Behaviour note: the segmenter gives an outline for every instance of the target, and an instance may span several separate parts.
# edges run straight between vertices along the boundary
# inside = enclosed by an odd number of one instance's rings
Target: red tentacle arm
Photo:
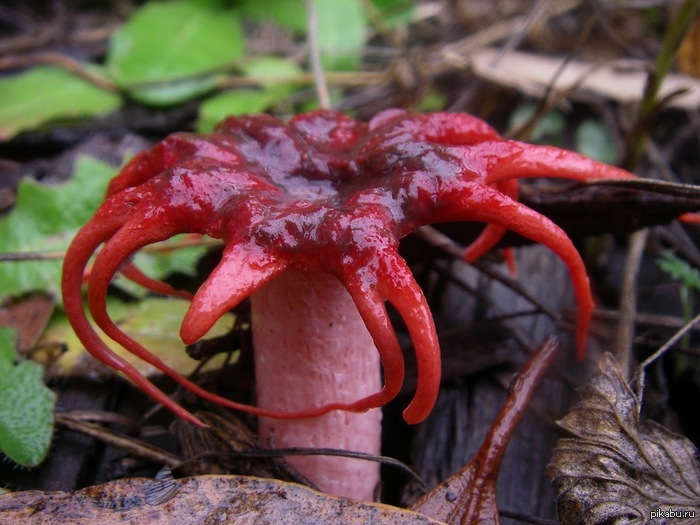
[[[387,251],[382,256],[382,268],[377,274],[379,291],[397,310],[405,322],[412,340],[418,366],[417,388],[413,399],[403,413],[404,420],[411,424],[419,423],[427,417],[432,409],[436,400],[440,384],[441,370],[439,345],[432,315],[422,292],[405,262],[396,251]]]
[[[180,334],[185,344],[191,344],[202,338],[213,326],[220,317],[265,284],[283,272],[287,265],[281,260],[274,257],[268,249],[249,243],[232,243],[225,248],[221,261],[196,293],[182,323]]]
[[[204,426],[197,418],[182,408],[148,380],[141,375],[139,371],[107,346],[93,328],[84,311],[81,287],[84,271],[90,258],[101,244],[113,236],[114,232],[120,228],[126,213],[103,213],[107,207],[103,206],[93,219],[85,225],[75,237],[65,256],[67,262],[64,266],[62,284],[62,291],[64,308],[78,338],[94,357],[110,368],[122,373],[136,384],[140,389],[183,419],[199,425]],[[114,209],[128,210],[128,208],[117,203]]]
[[[428,305],[410,270],[394,248],[386,247],[374,256],[370,266],[344,273],[343,280],[355,303],[379,351],[384,372],[385,386],[377,395],[367,397],[355,403],[355,408],[381,406],[395,397],[399,392],[404,379],[404,360],[394,332],[389,322],[384,302],[388,301],[395,307],[408,327],[415,350],[418,364],[418,386],[412,401],[404,413],[404,419],[413,425],[425,419],[434,405],[439,387],[441,374],[439,348],[436,331]]]
[[[485,142],[470,148],[469,156],[475,155],[480,160],[484,183],[491,184],[517,178],[558,178],[584,182],[607,179],[634,178],[633,174],[625,170],[599,162],[574,152],[543,145],[533,145],[515,141],[502,141],[498,142]]]
[[[480,235],[465,249],[464,258],[466,262],[474,262],[484,255],[496,246],[506,232],[505,228],[492,223],[487,225]],[[518,199],[518,179],[508,179],[500,181],[496,184],[497,189],[514,200]],[[506,248],[505,256],[510,270],[512,274],[516,274],[514,256],[511,248]]]
[[[125,263],[120,269],[120,273],[133,282],[157,294],[186,299],[191,300],[193,296],[190,292],[183,290],[176,289],[167,283],[150,277],[140,270],[137,266],[132,263]]]
[[[536,242],[545,245],[558,255],[568,268],[571,278],[578,305],[578,316],[576,333],[577,357],[581,360],[585,354],[586,343],[591,314],[594,306],[590,285],[585,266],[577,250],[564,231],[547,218],[489,186],[484,186],[477,183],[468,183],[450,193],[449,213],[440,213],[441,220],[448,221],[471,220],[496,224]],[[478,202],[480,206],[473,206],[473,202]]]
[[[376,346],[384,373],[384,385],[381,391],[373,395],[357,401],[354,406],[359,410],[382,406],[394,399],[402,387],[405,373],[403,353],[391,324],[384,304],[384,300],[376,290],[366,288],[356,274],[343,276],[343,281],[364,323]]]

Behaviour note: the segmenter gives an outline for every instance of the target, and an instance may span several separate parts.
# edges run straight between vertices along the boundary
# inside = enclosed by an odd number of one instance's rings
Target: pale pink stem
[[[379,391],[382,387],[379,354],[369,333],[349,293],[335,277],[329,274],[288,271],[251,295],[258,407],[283,412],[303,411],[312,406],[324,404],[328,399],[351,402]],[[260,417],[259,430],[262,445],[271,448],[304,447],[331,448],[375,454],[380,454],[381,430],[381,409],[371,409],[363,414],[336,410],[324,415],[300,420],[284,420]],[[367,501],[372,501],[379,478],[379,463],[356,459],[321,456],[294,456],[286,460],[324,491],[336,495]]]

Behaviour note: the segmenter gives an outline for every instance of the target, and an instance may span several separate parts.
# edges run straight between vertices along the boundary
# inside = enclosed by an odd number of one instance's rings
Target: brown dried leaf
[[[470,53],[466,61],[475,74],[504,86],[511,86],[519,90],[537,97],[543,96],[550,90],[563,93],[574,91],[588,92],[623,104],[638,103],[648,77],[647,71],[640,64],[632,69],[630,62],[612,63],[597,63],[575,60],[570,60],[566,57],[549,57],[525,51],[510,51],[502,57],[500,48],[492,47],[485,47]],[[693,110],[700,102],[700,81],[693,77],[672,73],[665,76],[659,95],[660,100],[671,94],[683,90],[682,94],[669,100],[669,106]],[[443,49],[442,54],[460,52],[447,46]],[[454,55],[448,55],[447,60],[455,61]]]
[[[700,467],[697,450],[687,438],[674,433],[651,421],[639,421],[639,401],[624,379],[614,358],[606,353],[599,364],[600,373],[594,377],[584,391],[583,399],[558,423],[577,437],[559,440],[548,472],[557,492],[561,524],[638,523],[651,523],[654,517],[664,524],[670,515],[658,512],[675,511],[673,525],[698,524],[700,519]]]
[[[250,525],[263,523],[288,524],[350,525],[354,524],[411,525],[428,525],[441,523],[420,514],[386,505],[360,502],[326,495],[296,484],[267,479],[238,476],[201,476],[167,481],[177,485],[169,487],[169,497],[159,504],[150,505],[147,501],[161,501],[152,499],[154,485],[160,487],[162,481],[140,478],[133,478],[115,481],[71,493],[30,491],[13,493],[0,496],[0,523],[21,523],[25,525],[47,525],[89,523],[124,525],[128,524],[173,525],[187,523],[234,523],[238,525]]]
[[[43,293],[33,293],[11,302],[4,304],[0,307],[0,325],[14,328],[17,332],[16,348],[21,354],[33,350],[49,321],[54,308],[54,302],[50,295]]]
[[[684,73],[696,77],[700,77],[700,16],[698,16],[688,31],[678,49],[676,57],[679,70]]]

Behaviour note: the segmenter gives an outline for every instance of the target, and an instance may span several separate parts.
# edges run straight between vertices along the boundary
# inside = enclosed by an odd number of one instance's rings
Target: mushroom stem
[[[341,283],[331,274],[288,271],[252,295],[253,341],[255,348],[256,387],[259,407],[283,412],[302,411],[331,399],[351,402],[381,390],[381,369],[378,351],[350,295]],[[381,409],[372,409],[362,414],[336,410],[321,416],[299,420],[260,418],[259,431],[262,445],[277,448],[297,447],[330,448],[379,454],[381,438]],[[288,458],[288,462],[323,490],[336,495],[367,501],[372,501],[379,478],[379,463],[356,459],[324,456],[297,456]]]

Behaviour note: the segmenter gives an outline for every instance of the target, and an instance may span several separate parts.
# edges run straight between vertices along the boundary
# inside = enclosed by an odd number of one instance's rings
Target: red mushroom
[[[418,358],[417,392],[403,414],[407,423],[417,423],[426,418],[435,403],[440,381],[440,356],[433,320],[423,295],[397,248],[400,239],[422,224],[474,220],[488,223],[482,235],[465,253],[471,261],[495,245],[508,229],[554,250],[570,270],[579,307],[577,337],[579,352],[583,351],[593,302],[585,269],[577,250],[562,230],[545,217],[517,202],[517,177],[558,177],[580,181],[633,176],[627,172],[557,148],[505,141],[483,121],[465,114],[416,114],[402,110],[386,110],[364,124],[331,110],[320,110],[295,117],[287,124],[265,115],[226,118],[211,135],[175,134],[133,159],[111,183],[104,203],[77,235],[66,254],[63,277],[64,308],[78,336],[93,356],[127,376],[156,400],[190,422],[200,422],[152,384],[101,340],[84,314],[80,288],[87,262],[103,243],[88,278],[88,304],[95,323],[114,341],[206,400],[261,416],[261,440],[275,447],[323,446],[375,453],[379,452],[380,407],[397,396],[404,378],[403,356],[384,305],[389,302],[406,322]],[[141,275],[128,261],[141,248],[180,233],[202,233],[226,242],[222,260],[194,297],[181,329],[182,340],[190,344],[204,336],[217,319],[250,295],[252,299],[258,407],[242,405],[210,393],[178,374],[122,331],[108,317],[105,302],[108,284],[120,269],[162,293],[171,291]],[[350,497],[370,499],[379,473],[376,465],[358,460],[296,457],[293,463],[324,489]]]

